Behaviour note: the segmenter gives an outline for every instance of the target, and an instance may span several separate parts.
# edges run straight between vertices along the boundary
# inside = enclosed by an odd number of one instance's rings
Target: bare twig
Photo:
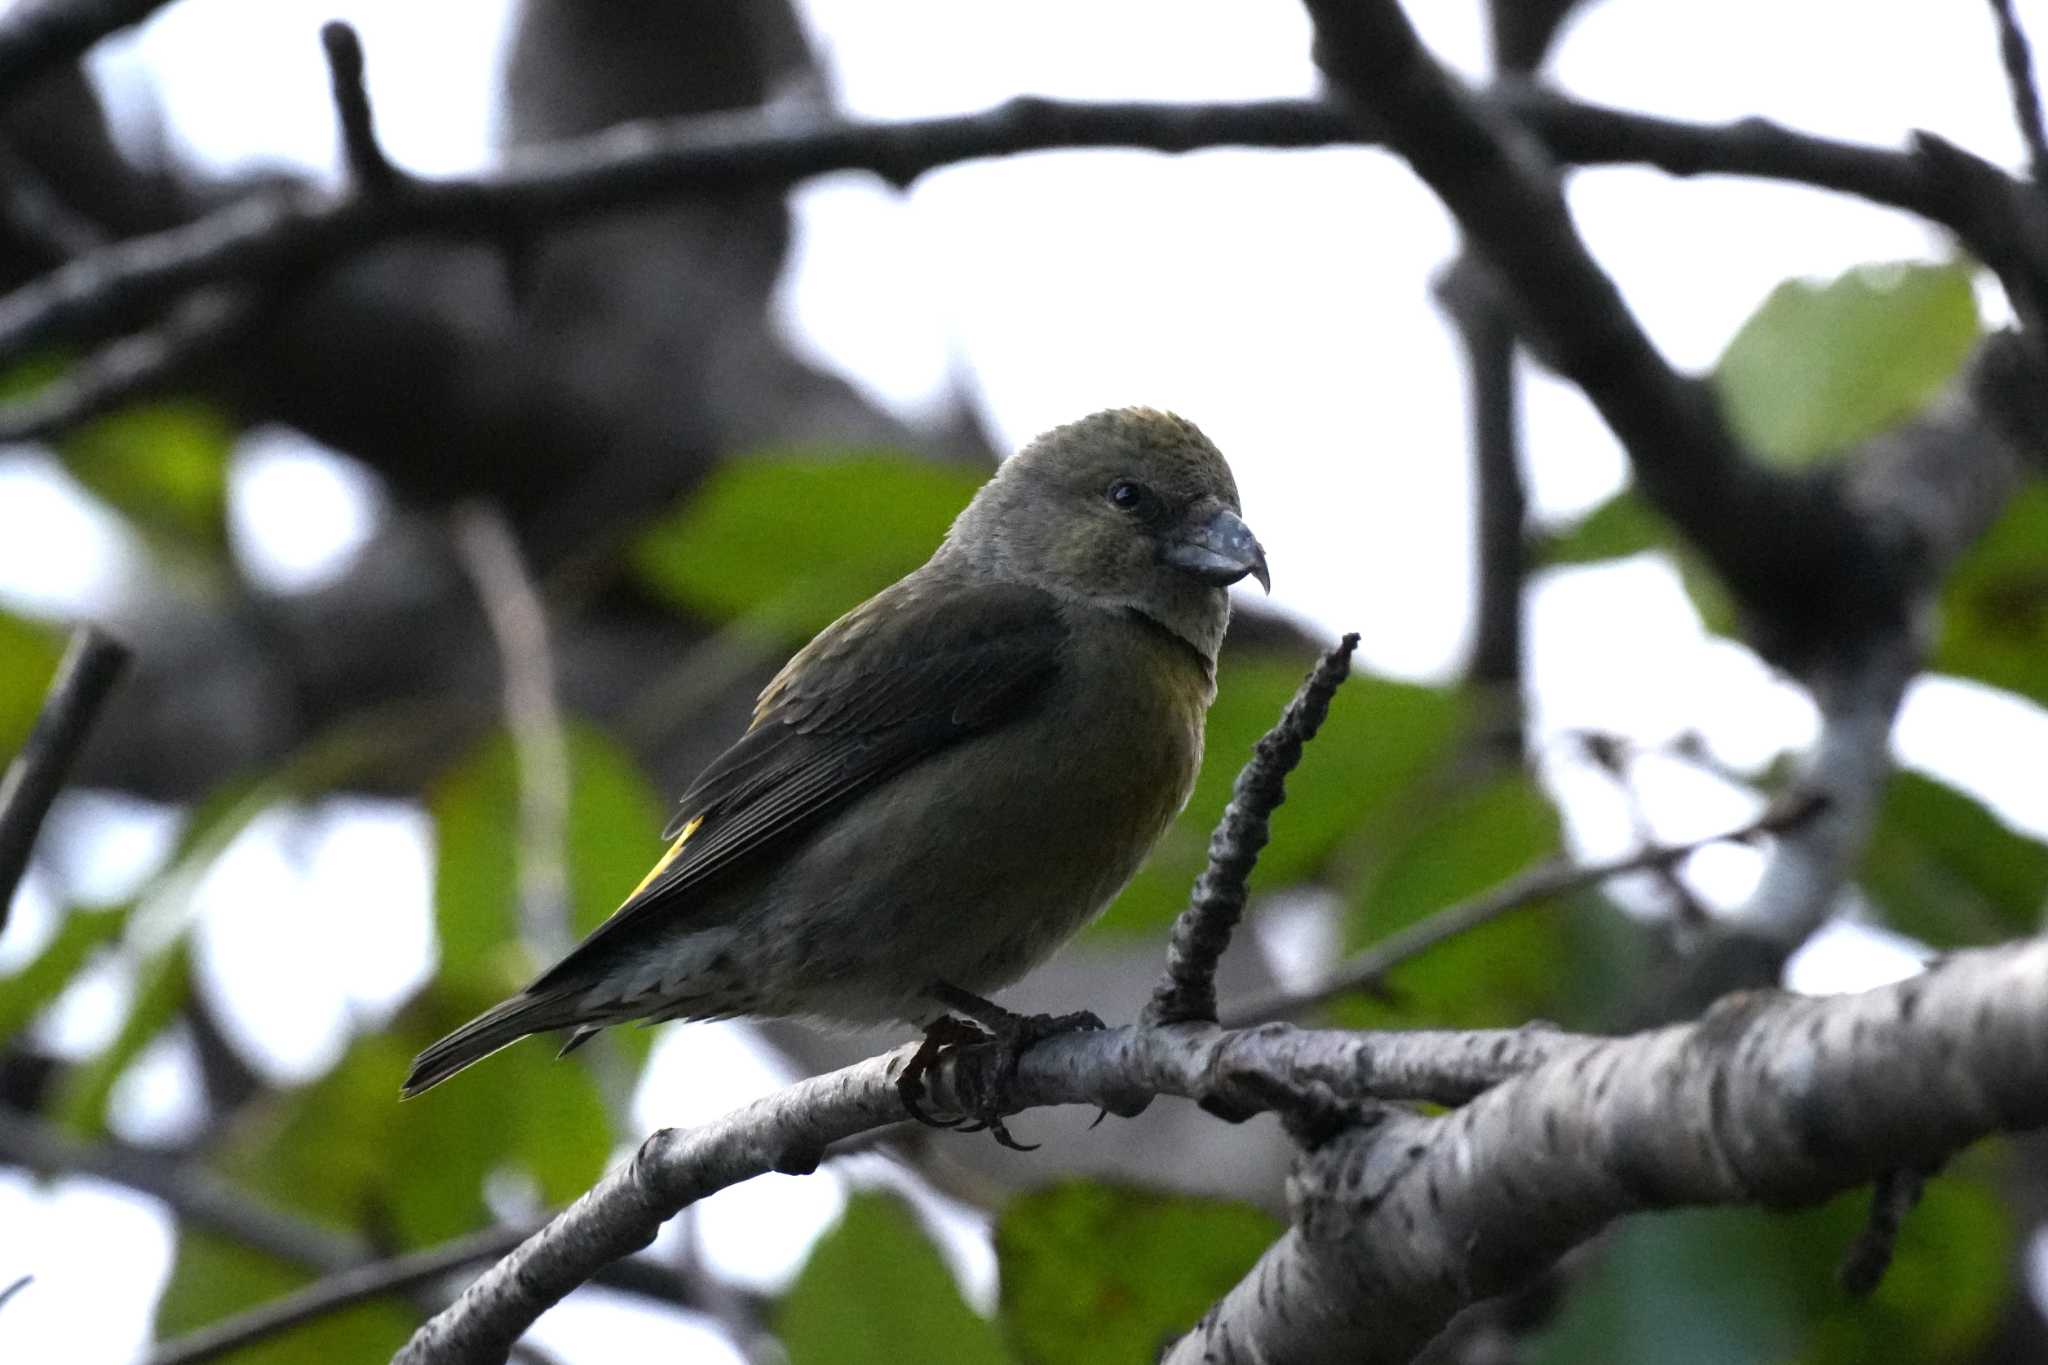
[[[34,1276],[30,1274],[23,1274],[0,1291],[0,1308],[2,1308],[19,1293],[33,1283]]]
[[[2015,117],[2029,154],[2031,178],[2039,185],[2048,188],[2048,130],[2044,130],[2041,96],[2036,81],[2030,47],[2010,0],[1990,0],[1999,31],[2001,55],[2014,108]]]
[[[130,657],[128,648],[94,626],[83,626],[73,633],[34,728],[0,780],[0,929],[4,929],[12,899],[46,815],[108,695]]]
[[[77,212],[58,195],[38,168],[11,145],[0,140],[0,214],[14,233],[42,254],[50,266],[105,246],[109,238],[97,223]]]
[[[320,36],[330,75],[331,87],[346,165],[355,184],[367,195],[379,195],[389,191],[400,180],[377,138],[372,107],[366,90],[364,53],[355,28],[343,20],[331,20],[322,26]]]
[[[0,1109],[0,1163],[47,1175],[76,1174],[110,1181],[160,1200],[181,1221],[294,1264],[318,1271],[331,1271],[354,1265],[371,1255],[368,1244],[251,1196],[196,1163],[141,1148],[81,1141],[52,1124],[24,1114]]]
[[[430,1286],[458,1270],[505,1254],[536,1230],[536,1225],[511,1225],[486,1231],[411,1255],[365,1264],[328,1276],[305,1289],[212,1324],[153,1349],[145,1365],[196,1365],[365,1301]]]
[[[1351,632],[1323,656],[1236,777],[1232,797],[1210,841],[1207,866],[1196,882],[1189,906],[1178,916],[1172,931],[1165,971],[1142,1015],[1150,1027],[1194,1021],[1212,1022],[1216,1019],[1215,971],[1249,898],[1249,880],[1261,850],[1270,839],[1270,815],[1285,800],[1285,781],[1327,714],[1334,693],[1347,676],[1359,636]]]
[[[104,37],[143,20],[168,0],[21,0],[0,17],[0,101],[12,100],[35,76],[81,56]]]
[[[573,946],[567,857],[567,835],[572,775],[566,733],[559,707],[544,604],[527,572],[514,533],[500,511],[474,503],[457,509],[450,521],[456,548],[477,592],[498,649],[505,713],[519,772],[517,855],[522,934],[538,957],[551,962]]]
[[[29,398],[0,406],[0,443],[48,440],[121,405],[166,390],[236,337],[255,314],[245,294],[223,290],[204,290],[177,303],[159,327],[111,342],[84,359],[75,362]]]
[[[1628,855],[1594,863],[1575,864],[1559,859],[1538,865],[1472,899],[1436,911],[1337,965],[1321,983],[1303,992],[1277,992],[1248,1002],[1228,1012],[1230,1025],[1240,1027],[1299,1016],[1347,995],[1381,986],[1387,973],[1443,942],[1519,909],[1531,907],[1629,873],[1669,871],[1703,848],[1723,842],[1750,843],[1761,836],[1788,832],[1816,816],[1826,803],[1816,798],[1795,796],[1740,827],[1690,842],[1646,847]]]
[[[1879,1286],[1893,1259],[1899,1233],[1907,1216],[1919,1202],[1925,1188],[1925,1176],[1917,1169],[1897,1168],[1880,1174],[1873,1183],[1871,1203],[1863,1226],[1849,1247],[1838,1270],[1838,1280],[1847,1294],[1859,1298],[1866,1297]]]

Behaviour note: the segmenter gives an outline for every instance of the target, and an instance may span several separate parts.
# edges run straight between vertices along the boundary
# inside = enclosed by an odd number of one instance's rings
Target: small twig
[[[1210,840],[1208,862],[1172,932],[1165,971],[1142,1015],[1145,1026],[1157,1026],[1194,1021],[1212,1022],[1216,1019],[1215,970],[1248,901],[1250,875],[1270,835],[1269,816],[1285,800],[1285,781],[1323,721],[1335,691],[1346,678],[1359,636],[1351,632],[1321,658],[1274,726],[1260,741],[1237,777],[1230,802]]]
[[[44,820],[107,696],[131,656],[128,648],[94,626],[83,626],[73,633],[33,730],[0,781],[0,929],[4,929],[12,899]]]
[[[536,955],[551,962],[573,946],[567,857],[567,833],[572,774],[564,723],[560,712],[544,604],[529,576],[513,530],[498,509],[482,504],[469,504],[455,510],[450,525],[459,556],[476,589],[499,654],[505,716],[518,768],[518,836],[516,841],[521,931]]]
[[[0,104],[17,97],[34,77],[83,55],[105,36],[139,22],[164,5],[168,0],[21,0],[0,19]]]
[[[165,389],[236,336],[255,313],[247,297],[224,289],[201,292],[177,304],[159,327],[111,342],[90,356],[75,362],[27,399],[0,406],[0,443],[48,440],[129,401]]]
[[[2042,102],[2035,76],[2030,46],[2010,0],[1990,0],[1999,30],[2001,55],[2017,121],[2029,154],[2031,177],[2038,187],[2048,188],[2048,130],[2044,130]]]
[[[352,24],[334,19],[321,26],[321,40],[328,67],[345,160],[354,183],[366,194],[381,195],[392,189],[401,178],[387,157],[376,135],[373,112],[365,84],[365,60],[360,40]]]
[[[370,1250],[363,1242],[243,1192],[202,1165],[144,1148],[80,1141],[53,1124],[25,1114],[0,1110],[0,1164],[48,1175],[67,1174],[86,1175],[121,1185],[162,1202],[182,1224],[199,1228],[295,1265],[322,1272],[340,1269],[367,1258]]]
[[[1869,1296],[1879,1286],[1893,1259],[1898,1235],[1906,1218],[1917,1205],[1925,1188],[1925,1176],[1917,1170],[1901,1168],[1884,1173],[1873,1183],[1871,1203],[1864,1224],[1845,1253],[1837,1272],[1839,1284],[1847,1294],[1858,1299]]]
[[[367,1300],[427,1286],[464,1267],[505,1255],[544,1225],[544,1221],[490,1229],[427,1250],[346,1270],[324,1278],[300,1291],[207,1326],[154,1348],[144,1365],[197,1365]]]
[[[33,1282],[34,1276],[30,1274],[24,1274],[0,1291],[0,1308],[4,1308],[9,1301]]]
[[[4,215],[8,228],[46,257],[51,266],[98,249],[111,240],[100,225],[71,207],[58,195],[41,171],[9,143],[0,140],[0,215]]]
[[[1258,997],[1229,1012],[1228,1024],[1234,1028],[1295,1017],[1349,994],[1378,988],[1388,972],[1446,941],[1510,913],[1634,872],[1673,872],[1678,864],[1705,847],[1724,842],[1748,843],[1764,835],[1783,833],[1814,817],[1825,804],[1820,798],[1798,795],[1739,827],[1687,843],[1646,847],[1628,855],[1595,863],[1573,864],[1557,859],[1540,864],[1472,899],[1441,909],[1391,935],[1335,967],[1320,984],[1303,992],[1277,992]]]

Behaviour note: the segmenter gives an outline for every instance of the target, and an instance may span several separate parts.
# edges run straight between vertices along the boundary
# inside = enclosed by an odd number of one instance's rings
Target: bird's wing
[[[687,912],[695,891],[741,861],[786,846],[792,835],[919,760],[970,734],[994,728],[1027,712],[1042,696],[1060,666],[1067,629],[1050,593],[1020,585],[970,585],[909,579],[853,610],[820,634],[763,690],[748,732],[703,772],[681,799],[670,849],[614,914],[535,986],[566,976],[594,945],[658,916]]]

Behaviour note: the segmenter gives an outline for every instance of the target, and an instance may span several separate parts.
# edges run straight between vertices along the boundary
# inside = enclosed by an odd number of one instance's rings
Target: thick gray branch
[[[1698,1022],[1578,1048],[1438,1119],[1400,1113],[1340,1136],[1306,1158],[1292,1186],[1297,1224],[1166,1359],[1175,1363],[1222,1360],[1363,1364],[1407,1361],[1465,1305],[1518,1286],[1617,1216],[1639,1210],[1710,1204],[1796,1205],[1817,1201],[1900,1167],[1931,1167],[1981,1136],[2048,1122],[2048,944],[2038,943],[1956,956],[1918,979],[1860,995],[1817,998],[1762,992],[1729,997]]]
[[[1857,996],[1806,998],[1765,991],[1732,998],[1695,1023],[1607,1041],[1545,1031],[1386,1034],[1303,1031],[1277,1025],[1235,1032],[1201,1024],[1061,1036],[1025,1054],[1014,1104],[1092,1103],[1137,1092],[1221,1100],[1234,1108],[1322,1111],[1375,1099],[1419,1099],[1465,1107],[1434,1120],[1396,1113],[1374,1128],[1338,1137],[1309,1157],[1296,1183],[1301,1220],[1171,1359],[1403,1361],[1462,1305],[1513,1286],[1621,1213],[1697,1202],[1786,1204],[1817,1200],[1902,1165],[1931,1164],[1984,1135],[2048,1121],[2048,943],[1959,955],[1921,978]],[[666,1218],[708,1193],[771,1170],[808,1171],[829,1144],[899,1120],[893,1077],[908,1048],[791,1087],[703,1128],[654,1134],[631,1161],[475,1283],[398,1356],[406,1364],[498,1361],[534,1318],[608,1262],[645,1245]],[[936,1102],[956,1104],[978,1085],[972,1057],[945,1064],[932,1080]]]
[[[604,1265],[647,1244],[663,1221],[709,1193],[770,1171],[809,1172],[832,1143],[899,1122],[904,1115],[893,1078],[913,1051],[907,1048],[799,1083],[694,1131],[664,1130],[650,1137],[633,1158],[471,1286],[454,1306],[424,1327],[396,1359],[409,1364],[498,1361],[531,1322]],[[1037,1046],[1024,1056],[1012,1095],[1017,1108],[1062,1103],[1094,1104],[1140,1092],[1217,1099],[1252,1111],[1318,1094],[1375,1095],[1457,1103],[1540,1061],[1581,1050],[1587,1043],[1547,1030],[1458,1033],[1370,1034],[1300,1031],[1281,1025],[1234,1032],[1195,1023],[1156,1030],[1121,1029],[1062,1036]],[[928,1080],[934,1105],[965,1113],[964,1090],[979,1083],[969,1064],[947,1061]]]

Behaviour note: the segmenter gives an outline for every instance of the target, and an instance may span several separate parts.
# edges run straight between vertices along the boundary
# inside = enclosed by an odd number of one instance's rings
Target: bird
[[[1092,1016],[1018,1016],[990,1002],[1108,906],[1184,806],[1195,784],[1233,583],[1250,576],[1271,591],[1264,549],[1245,521],[1227,461],[1192,421],[1135,406],[1099,412],[1046,432],[1003,463],[963,509],[928,562],[838,618],[792,657],[760,693],[748,728],[682,795],[665,854],[612,915],[522,991],[424,1050],[402,1086],[410,1098],[528,1034],[570,1030],[564,1054],[616,1023],[776,1016],[851,1027],[901,1023],[925,1030],[926,1044],[898,1087],[917,1117],[918,1076],[944,1046],[991,1034],[1015,1055],[1038,1038],[1067,1027],[1101,1026]],[[996,1113],[980,1117],[1013,1147]]]

